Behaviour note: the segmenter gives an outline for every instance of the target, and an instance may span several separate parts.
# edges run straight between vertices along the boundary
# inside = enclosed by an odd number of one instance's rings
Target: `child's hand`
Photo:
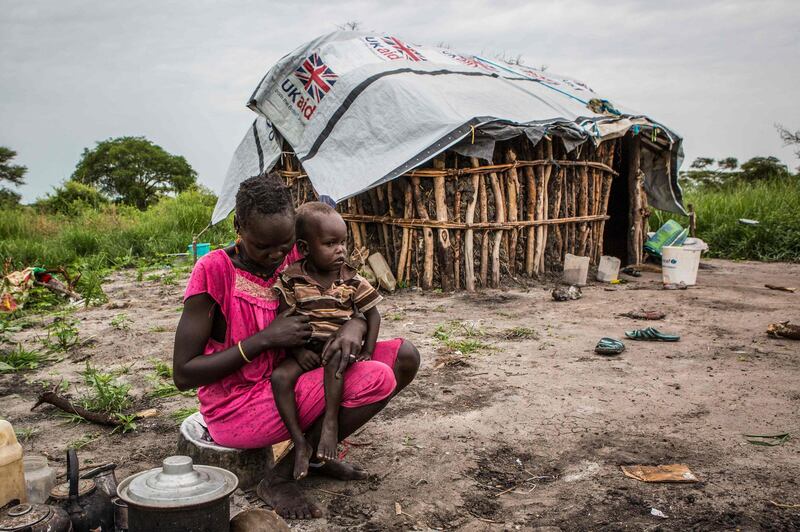
[[[305,371],[313,370],[321,365],[320,355],[308,349],[302,348],[298,348],[293,351],[293,355],[299,366]]]
[[[357,355],[356,360],[359,361],[364,361],[371,360],[372,358],[372,353],[363,350]]]

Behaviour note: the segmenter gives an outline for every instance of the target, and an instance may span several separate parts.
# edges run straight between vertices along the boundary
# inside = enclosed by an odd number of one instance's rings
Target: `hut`
[[[232,210],[236,188],[243,179],[272,168],[279,172],[290,186],[296,204],[316,199],[334,204],[350,226],[353,247],[382,253],[400,285],[455,290],[500,286],[504,277],[535,277],[561,268],[565,253],[587,256],[596,264],[601,255],[615,255],[627,263],[640,263],[650,206],[683,213],[677,175],[682,157],[682,138],[659,122],[599,95],[578,80],[515,63],[410,43],[397,37],[363,32],[335,32],[299,47],[272,67],[251,96],[248,106],[258,114],[233,156],[211,223],[219,222]]]

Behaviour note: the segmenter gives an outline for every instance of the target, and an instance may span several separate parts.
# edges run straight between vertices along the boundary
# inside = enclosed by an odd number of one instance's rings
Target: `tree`
[[[721,169],[731,171],[735,170],[738,166],[738,159],[734,157],[726,157],[717,161],[717,166]]]
[[[780,162],[781,161],[772,155],[767,157],[754,157],[741,165],[741,171],[740,178],[747,181],[755,181],[775,179],[783,179],[787,178],[791,175],[786,165]]]
[[[785,146],[796,146],[797,150],[795,151],[795,155],[800,159],[800,130],[795,131],[791,131],[779,124],[776,124],[776,128]],[[800,170],[800,167],[797,168]]]
[[[196,183],[196,173],[184,157],[170,154],[161,147],[142,137],[121,137],[99,142],[93,150],[85,149],[71,179],[80,183],[93,186],[116,201],[133,205],[142,210],[165,194],[184,191]]]
[[[56,187],[51,194],[47,194],[45,198],[41,199],[36,202],[36,206],[47,212],[58,213],[74,216],[78,214],[86,208],[95,208],[108,203],[108,199],[104,196],[94,187],[76,181],[68,180],[60,187]]]
[[[6,181],[16,186],[24,184],[24,176],[27,171],[27,167],[20,165],[10,164],[11,160],[16,157],[17,152],[7,147],[0,146],[0,184]],[[17,205],[22,197],[16,192],[4,186],[0,186],[0,205],[4,206]]]

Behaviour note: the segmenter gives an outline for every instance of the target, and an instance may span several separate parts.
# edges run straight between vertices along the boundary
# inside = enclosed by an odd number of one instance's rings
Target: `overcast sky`
[[[775,134],[775,122],[800,130],[800,0],[772,1],[553,1],[360,1],[328,2],[212,1],[0,0],[0,144],[18,150],[18,162],[29,167],[26,185],[19,190],[29,202],[70,176],[84,148],[110,137],[141,134],[174,153],[184,155],[199,174],[200,181],[217,191],[232,153],[254,116],[244,105],[258,81],[274,62],[303,42],[336,29],[336,24],[356,19],[364,29],[393,34],[421,44],[447,43],[455,50],[522,56],[524,62],[583,80],[600,94],[659,120],[684,136],[686,158],[736,156],[741,162],[755,155],[776,155],[793,168],[800,164]]]

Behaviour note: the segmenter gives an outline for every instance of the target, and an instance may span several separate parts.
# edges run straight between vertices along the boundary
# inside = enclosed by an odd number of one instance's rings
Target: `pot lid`
[[[235,490],[238,485],[238,479],[236,475],[222,468],[203,465],[195,465],[189,456],[172,456],[163,460],[161,468],[155,468],[125,478],[118,486],[118,495],[125,502],[134,506],[160,508],[178,508],[208,503],[227,496]]]
[[[70,494],[69,491],[69,482],[65,482],[57,485],[52,488],[50,492],[51,497],[58,500],[64,500],[69,499]],[[91,493],[95,490],[96,486],[94,480],[88,479],[81,479],[78,484],[78,496],[82,497]]]
[[[10,508],[0,516],[0,531],[15,531],[24,529],[32,526],[41,521],[49,518],[52,511],[48,505],[42,504],[20,504]]]

